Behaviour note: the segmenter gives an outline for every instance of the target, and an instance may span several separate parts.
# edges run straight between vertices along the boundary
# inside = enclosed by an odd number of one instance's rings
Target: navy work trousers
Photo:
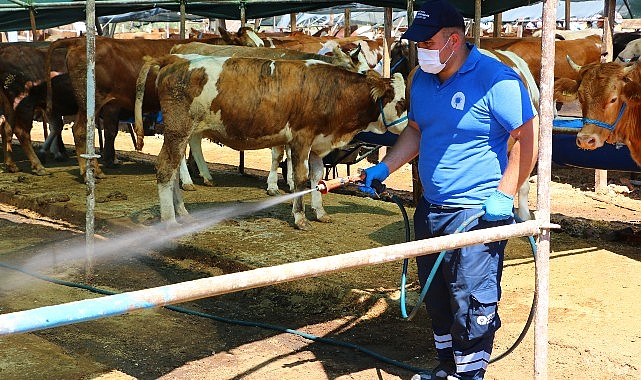
[[[500,284],[506,240],[447,251],[429,287],[425,301],[431,320],[439,361],[455,361],[458,375],[463,379],[482,379],[489,361],[495,333],[501,324],[497,308],[501,293]],[[470,217],[479,213],[481,209],[449,208],[433,205],[422,198],[414,214],[414,223],[416,240],[452,234]],[[439,254],[432,254],[416,258],[420,283],[424,286]],[[473,220],[462,232],[510,224],[514,222],[513,218],[497,222],[490,222],[480,219]]]

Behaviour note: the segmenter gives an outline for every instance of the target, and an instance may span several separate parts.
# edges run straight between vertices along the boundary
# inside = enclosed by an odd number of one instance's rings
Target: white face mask
[[[421,68],[424,72],[433,74],[437,74],[442,71],[445,67],[447,63],[452,56],[454,51],[453,51],[443,64],[440,61],[440,56],[441,50],[443,50],[449,41],[449,36],[448,39],[442,49],[436,50],[420,48],[417,48],[417,56],[419,64]]]

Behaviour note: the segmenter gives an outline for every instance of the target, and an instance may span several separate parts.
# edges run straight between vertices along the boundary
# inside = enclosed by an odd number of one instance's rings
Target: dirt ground
[[[422,309],[411,322],[402,318],[399,309],[399,284],[402,262],[394,262],[190,302],[177,306],[204,313],[206,317],[163,309],[152,309],[104,319],[0,338],[0,378],[5,379],[380,379],[409,379],[415,371],[409,367],[430,368],[435,364],[428,318]],[[105,170],[107,177],[96,186],[96,234],[112,243],[134,237],[127,249],[98,245],[93,275],[87,279],[84,269],[84,235],[86,187],[79,178],[75,161],[46,163],[51,175],[42,177],[32,176],[18,146],[14,146],[22,173],[0,173],[0,263],[18,266],[60,280],[87,284],[117,293],[403,242],[404,228],[399,208],[393,203],[361,197],[351,190],[326,195],[323,201],[334,222],[329,224],[314,222],[312,232],[294,231],[289,201],[244,217],[236,217],[150,250],[148,244],[163,241],[162,233],[149,226],[159,220],[153,161],[163,138],[147,136],[143,153],[135,153],[129,135],[120,132],[117,145],[121,166]],[[547,372],[550,379],[641,379],[641,330],[638,326],[641,304],[634,302],[641,289],[641,189],[629,184],[630,173],[609,172],[611,184],[605,192],[594,193],[594,170],[552,167],[552,221],[563,227],[553,233],[551,242]],[[239,153],[212,143],[202,142],[217,185],[184,193],[189,211],[215,212],[222,207],[265,199],[265,169],[269,168],[269,151],[245,152],[246,175],[237,174]],[[525,239],[512,239],[507,247],[500,312],[503,324],[496,337],[494,358],[515,343],[527,320],[532,301],[535,277],[531,250]],[[87,290],[52,284],[6,268],[0,268],[0,314],[97,297]],[[490,365],[486,379],[534,378],[534,327],[508,356]],[[386,186],[407,200],[412,183],[409,164],[388,178]],[[408,277],[408,310],[412,308],[419,292],[411,260]],[[330,344],[285,332],[282,328],[297,330],[330,340]],[[531,179],[530,208],[535,209],[536,178]],[[361,352],[366,349],[388,358],[380,360]],[[372,165],[363,160],[350,169]],[[65,130],[65,143],[71,144],[71,135]],[[36,141],[41,130],[33,128]]]

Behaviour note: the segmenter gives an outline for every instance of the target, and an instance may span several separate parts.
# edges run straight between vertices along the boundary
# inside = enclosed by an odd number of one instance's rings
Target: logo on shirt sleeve
[[[464,110],[465,100],[465,96],[462,92],[458,92],[453,95],[453,96],[451,100],[451,104],[452,108],[460,110]]]

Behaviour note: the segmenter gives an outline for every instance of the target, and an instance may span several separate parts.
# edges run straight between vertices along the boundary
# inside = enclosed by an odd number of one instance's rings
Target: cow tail
[[[52,85],[51,64],[53,53],[59,46],[63,40],[58,40],[51,43],[48,49],[45,61],[45,66],[46,88],[46,114],[50,115],[52,111]]]
[[[146,83],[149,71],[154,66],[158,67],[158,63],[150,57],[143,57],[145,61],[139,73],[136,83],[136,92],[134,113],[135,119],[135,124],[134,129],[136,136],[136,150],[141,151],[144,145],[144,133],[142,109],[143,102]]]

